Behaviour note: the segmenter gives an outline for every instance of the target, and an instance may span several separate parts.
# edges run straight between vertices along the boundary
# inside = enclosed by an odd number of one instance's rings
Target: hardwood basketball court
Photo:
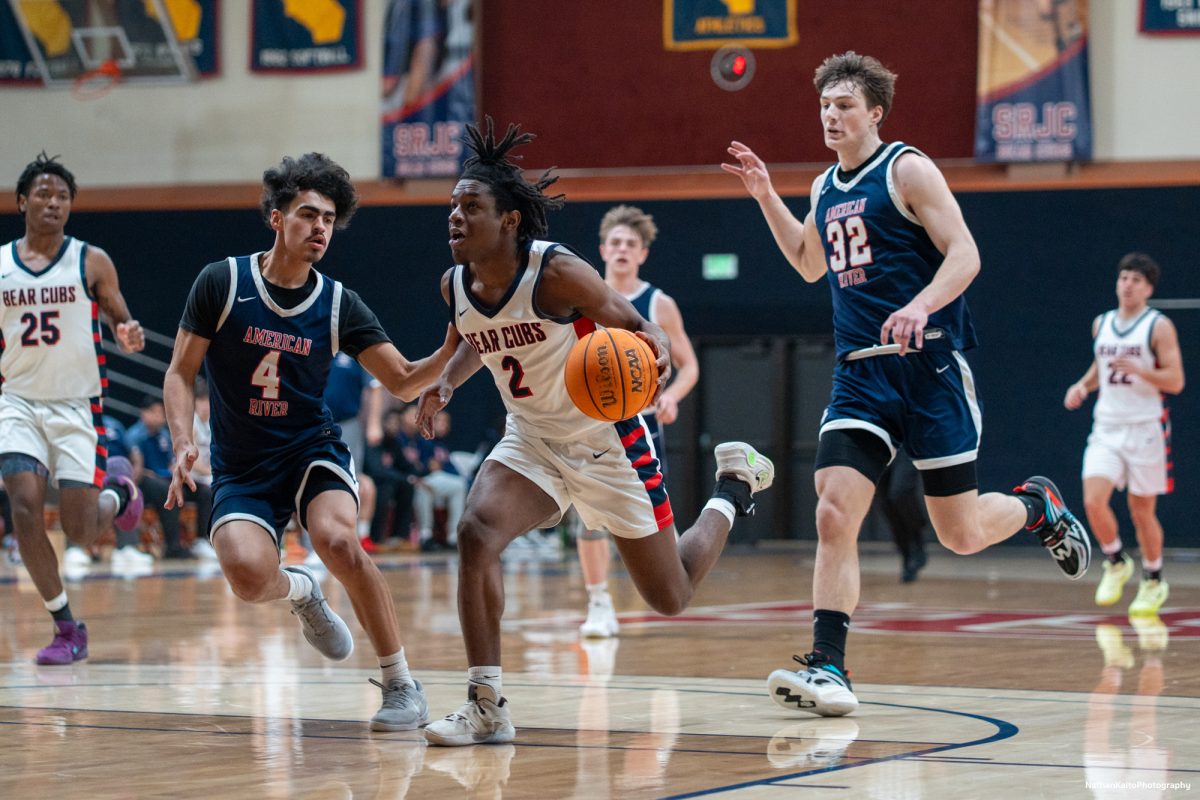
[[[355,622],[356,651],[348,662],[327,663],[306,644],[285,602],[252,607],[235,599],[213,565],[169,562],[147,575],[115,576],[103,562],[68,584],[74,610],[89,625],[90,658],[71,667],[37,667],[32,656],[52,637],[48,617],[22,568],[0,566],[0,602],[7,622],[0,637],[0,797],[524,798],[781,797],[1174,797],[1200,787],[1200,746],[1190,732],[1200,708],[1200,589],[1181,553],[1166,566],[1173,593],[1158,622],[1132,624],[1119,608],[1099,610],[1091,602],[1097,574],[1069,584],[1039,549],[1007,548],[965,559],[937,550],[918,583],[898,583],[898,558],[889,551],[864,552],[863,604],[854,618],[848,662],[862,706],[852,717],[825,719],[784,711],[765,696],[765,676],[809,646],[812,550],[777,547],[726,553],[685,615],[671,620],[648,613],[618,566],[611,584],[623,627],[619,639],[581,643],[576,632],[586,603],[573,552],[563,559],[506,561],[505,688],[518,732],[514,745],[428,748],[419,734],[372,734],[365,725],[379,701],[374,655]],[[465,664],[455,608],[455,560],[450,557],[391,556],[380,559],[398,606],[411,666],[426,687],[434,716],[456,709],[464,696]],[[322,583],[339,613],[353,619],[345,592],[328,578]]]

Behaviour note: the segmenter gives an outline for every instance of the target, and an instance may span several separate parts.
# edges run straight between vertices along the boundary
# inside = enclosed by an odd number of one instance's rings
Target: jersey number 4
[[[872,255],[865,224],[860,216],[854,216],[841,220],[831,221],[826,227],[826,241],[830,244],[829,266],[832,271],[841,272],[848,267],[861,267],[873,263]]]
[[[280,351],[269,351],[261,360],[253,372],[251,379],[252,385],[261,387],[263,399],[276,400],[280,397],[279,361]]]

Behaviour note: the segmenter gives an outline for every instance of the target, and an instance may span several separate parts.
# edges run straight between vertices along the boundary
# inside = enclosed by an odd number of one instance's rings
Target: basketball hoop
[[[95,69],[82,73],[73,81],[71,89],[72,96],[78,100],[85,101],[97,99],[107,94],[121,79],[121,69],[116,60],[110,59],[103,62]]]

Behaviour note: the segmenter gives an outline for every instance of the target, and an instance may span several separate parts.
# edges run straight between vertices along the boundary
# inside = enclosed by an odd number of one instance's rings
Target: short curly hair
[[[652,215],[646,213],[639,208],[627,205],[619,205],[607,211],[602,219],[599,232],[601,243],[605,242],[609,233],[617,226],[627,226],[636,232],[642,240],[642,246],[649,248],[656,238],[658,230]]]
[[[285,157],[278,166],[266,170],[263,174],[263,188],[260,205],[264,220],[270,227],[270,216],[273,209],[285,210],[300,192],[313,190],[332,200],[335,206],[335,228],[341,229],[346,227],[357,209],[358,201],[357,193],[347,171],[327,156],[320,153],[310,152],[297,159]]]

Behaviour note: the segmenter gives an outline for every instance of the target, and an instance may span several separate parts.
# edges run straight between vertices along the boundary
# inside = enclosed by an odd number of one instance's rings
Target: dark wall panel
[[[814,0],[797,0],[799,42],[787,48],[756,50],[757,72],[747,89],[732,94],[715,86],[708,71],[712,51],[667,52],[663,45],[663,3],[640,0],[569,4],[556,0],[526,0],[520,3],[487,3],[482,12],[481,112],[493,115],[499,123],[518,122],[541,137],[527,152],[528,167],[598,168],[632,166],[711,165],[721,161],[731,137],[751,145],[767,162],[814,162],[831,160],[823,143],[812,74],[825,57],[851,49],[874,56],[899,75],[895,107],[885,126],[887,138],[914,142],[935,157],[971,157],[973,144],[978,4],[961,0],[882,0],[831,4]]]

